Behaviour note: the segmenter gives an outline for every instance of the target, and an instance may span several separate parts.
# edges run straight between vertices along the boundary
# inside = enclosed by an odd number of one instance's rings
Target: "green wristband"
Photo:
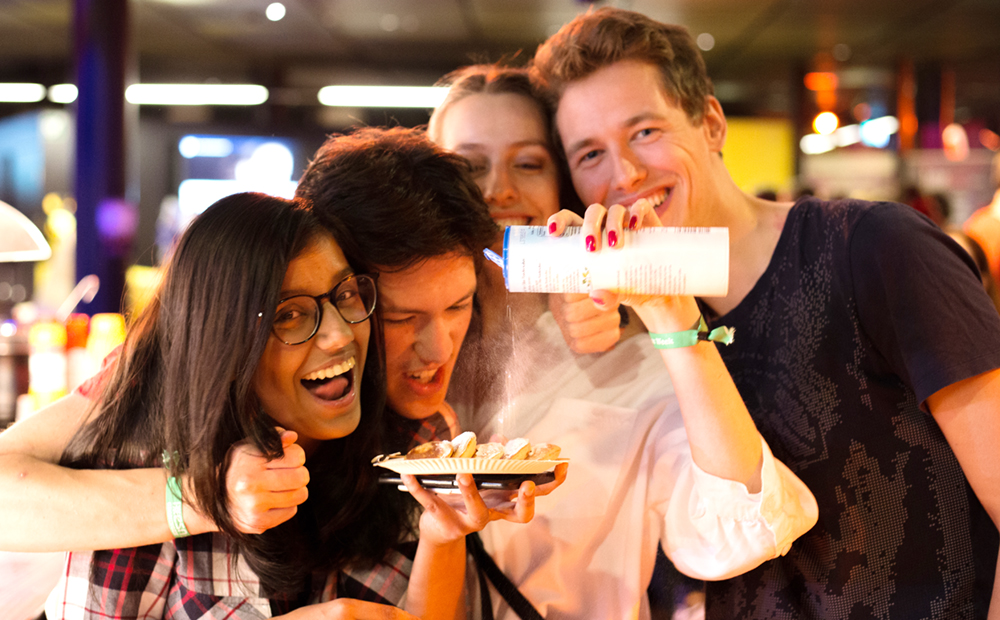
[[[191,536],[183,520],[182,505],[182,496],[179,482],[176,477],[171,476],[167,478],[166,493],[166,507],[167,519],[170,530],[174,538],[181,538]]]
[[[719,342],[728,345],[734,341],[735,328],[721,326],[709,332],[708,328],[703,316],[699,316],[698,320],[691,330],[667,333],[648,333],[656,349],[666,349],[681,348],[693,346],[703,341]]]

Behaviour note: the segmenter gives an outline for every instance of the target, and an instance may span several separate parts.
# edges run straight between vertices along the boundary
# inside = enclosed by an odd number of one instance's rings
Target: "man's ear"
[[[705,110],[702,120],[703,128],[710,147],[713,152],[721,152],[725,142],[727,127],[727,122],[720,103],[716,97],[712,96],[706,98]]]

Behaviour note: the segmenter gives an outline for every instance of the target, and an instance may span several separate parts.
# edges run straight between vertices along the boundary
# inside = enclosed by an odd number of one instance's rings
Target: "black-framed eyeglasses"
[[[375,276],[366,274],[355,274],[342,279],[331,291],[318,296],[298,295],[279,301],[275,313],[272,330],[276,337],[284,343],[290,345],[301,344],[311,339],[318,332],[323,316],[323,301],[328,300],[346,322],[350,324],[360,323],[368,319],[374,311],[377,297]]]

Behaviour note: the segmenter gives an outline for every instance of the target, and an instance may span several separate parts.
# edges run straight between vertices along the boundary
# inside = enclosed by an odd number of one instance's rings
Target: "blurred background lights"
[[[871,106],[867,103],[862,102],[853,107],[852,112],[855,119],[859,122],[863,122],[868,120],[871,118],[872,112]]]
[[[819,134],[806,134],[800,141],[800,148],[802,152],[808,155],[813,155],[831,151],[834,147],[832,140],[827,136]]]
[[[323,105],[341,107],[387,107],[410,108],[434,108],[442,102],[447,92],[447,87],[391,86],[372,86],[332,85],[321,88],[318,94],[318,99]]]
[[[831,91],[836,89],[838,84],[838,79],[836,74],[831,72],[809,72],[804,77],[804,84],[807,89],[814,91]]]
[[[151,105],[259,105],[268,99],[268,90],[264,86],[251,84],[133,84],[126,89],[125,96],[128,103]]]
[[[183,137],[178,144],[178,148],[180,153],[184,158],[189,159],[196,157],[228,157],[233,151],[233,144],[231,140],[227,138],[211,137],[189,135]]]
[[[813,127],[816,133],[826,135],[832,134],[839,127],[839,120],[836,114],[832,112],[822,112],[816,116],[813,122]]]
[[[31,103],[38,102],[44,99],[46,95],[46,90],[43,85],[35,83],[0,83],[0,101],[5,102],[16,102]]]
[[[48,100],[54,103],[65,104],[73,103],[77,98],[78,94],[78,88],[73,84],[57,84],[48,88]]]
[[[400,18],[395,14],[384,14],[380,20],[380,27],[386,32],[393,32],[399,29],[400,25]]]
[[[699,48],[704,51],[708,51],[714,48],[715,44],[714,36],[706,32],[707,33],[702,33],[697,36],[696,41]]]
[[[266,17],[271,21],[277,22],[284,18],[286,14],[286,8],[281,2],[275,2],[268,5],[265,12]]]
[[[261,145],[254,150],[249,158],[239,161],[235,167],[235,180],[242,182],[264,182],[287,181],[291,178],[294,167],[294,158],[292,153],[285,145],[275,142],[269,142]]]
[[[876,148],[885,148],[888,144],[891,136],[899,130],[899,122],[895,117],[889,116],[884,116],[861,123],[860,128],[860,135],[862,143],[868,146]]]
[[[813,155],[827,152],[840,147],[844,147],[859,143],[876,148],[884,148],[888,145],[891,135],[898,131],[899,123],[895,117],[885,116],[858,124],[854,124],[841,127],[827,134],[817,133],[809,134],[802,137],[799,144],[801,150],[804,154]]]
[[[851,49],[847,44],[840,43],[833,46],[831,53],[834,59],[839,62],[845,62],[850,58],[852,53]]]
[[[985,147],[993,151],[996,151],[1000,150],[1000,135],[986,128],[980,130],[978,135],[980,143]]]
[[[969,145],[967,133],[963,126],[957,123],[951,123],[945,127],[942,133],[943,152],[946,158],[951,161],[963,161],[969,156]]]

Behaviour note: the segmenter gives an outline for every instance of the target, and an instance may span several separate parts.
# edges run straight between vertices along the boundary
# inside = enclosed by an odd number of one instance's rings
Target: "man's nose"
[[[432,320],[421,329],[415,343],[415,350],[422,362],[432,364],[444,364],[450,359],[454,350],[454,342],[448,326],[444,321]]]
[[[635,190],[646,178],[646,168],[633,154],[627,151],[623,151],[616,156],[615,161],[615,184],[617,189],[622,192],[630,192]]]

